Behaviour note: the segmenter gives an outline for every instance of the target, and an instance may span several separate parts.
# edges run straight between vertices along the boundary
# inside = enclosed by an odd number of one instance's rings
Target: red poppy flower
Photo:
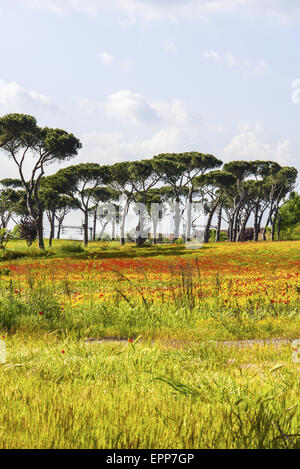
[[[60,352],[63,354],[65,354],[65,351],[63,350]]]

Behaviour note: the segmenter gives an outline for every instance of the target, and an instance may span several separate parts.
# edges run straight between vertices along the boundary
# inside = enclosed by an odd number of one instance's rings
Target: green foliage
[[[4,250],[6,251],[0,252],[0,261],[7,261],[14,260],[26,257],[26,252],[22,251],[8,250]]]
[[[299,233],[300,213],[300,195],[294,191],[286,202],[281,208],[279,212],[282,233],[281,237],[284,239],[300,239]]]
[[[11,231],[6,228],[2,228],[1,230],[0,228],[0,248],[1,250],[5,250],[7,244],[11,236],[10,232]]]
[[[210,231],[209,240],[210,243],[214,243],[216,238],[216,231],[215,229],[211,229]],[[222,231],[221,233],[220,231],[220,242],[223,242],[228,241],[228,234]]]
[[[39,193],[41,179],[44,175],[45,167],[53,162],[67,160],[77,155],[81,145],[80,141],[72,135],[60,129],[39,128],[35,118],[31,116],[22,114],[9,114],[0,118],[0,148],[5,152],[7,156],[13,160],[18,170],[26,198],[26,207],[32,220],[36,223],[38,240],[40,249],[44,249],[42,218],[43,210],[43,203]],[[24,163],[27,167],[28,154],[33,157],[30,175],[28,181],[24,171]],[[28,236],[23,233],[24,239],[29,240],[28,245],[32,244],[31,240],[33,236]],[[29,215],[26,213],[22,213],[23,217]]]
[[[37,232],[37,225],[36,221],[32,218],[31,217],[21,218],[19,225],[18,225],[20,233],[21,239],[24,239],[26,242],[28,247],[30,247],[34,242],[37,238],[38,233]]]
[[[10,235],[11,239],[16,240],[17,240],[21,239],[21,235],[19,227],[16,224],[11,231]]]
[[[37,125],[36,119],[31,116],[22,114],[18,114],[10,114],[3,116],[0,120],[0,147],[6,150],[10,148],[14,151],[18,151],[25,148],[34,146],[38,142],[39,136],[39,131]]]
[[[9,268],[3,267],[5,268],[0,268],[0,276],[9,276],[11,272]]]
[[[178,238],[180,239],[175,240],[174,244],[177,245],[184,245],[185,244],[183,239],[182,238]]]
[[[245,178],[251,175],[252,169],[252,165],[250,162],[242,161],[234,161],[232,162],[226,163],[223,168],[225,172],[229,173],[236,177],[237,180],[240,181]]]
[[[16,331],[20,326],[22,317],[28,317],[31,313],[29,308],[27,304],[20,300],[16,294],[12,294],[0,297],[0,326],[2,330],[9,331]]]
[[[58,302],[51,289],[47,289],[41,285],[38,286],[40,287],[30,291],[30,294],[24,295],[18,290],[12,290],[6,293],[2,292],[0,299],[0,328],[8,332],[30,326],[31,328],[40,329],[52,329],[57,326],[58,322],[62,316],[62,312],[61,307]],[[44,322],[39,321],[42,317]]]
[[[59,161],[64,160],[70,159],[77,155],[82,146],[79,140],[72,134],[70,134],[63,130],[59,129],[52,129],[45,127],[47,128],[41,129],[41,143],[42,151],[50,156],[51,159],[55,159]]]
[[[55,252],[53,250],[49,249],[41,250],[36,247],[32,246],[26,251],[26,257],[33,258],[49,258],[54,256],[55,254]]]
[[[76,242],[72,242],[72,243],[65,244],[60,247],[59,250],[64,254],[71,254],[84,253],[84,249],[81,243]]]

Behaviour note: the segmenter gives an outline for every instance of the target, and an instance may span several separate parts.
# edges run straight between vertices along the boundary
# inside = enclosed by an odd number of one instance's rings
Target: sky
[[[300,169],[299,159],[300,147],[300,4],[298,0],[0,0],[0,115],[17,112],[35,115],[40,126],[57,127],[72,132],[81,140],[83,147],[73,164],[91,161],[106,165],[118,161],[150,158],[158,153],[193,151],[213,154],[223,161],[267,159]],[[17,177],[15,165],[2,153],[1,177]],[[48,167],[48,174],[54,173],[59,167],[55,165]]]

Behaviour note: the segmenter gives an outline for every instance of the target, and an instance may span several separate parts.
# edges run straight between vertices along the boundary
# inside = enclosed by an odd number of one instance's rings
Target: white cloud
[[[134,61],[131,59],[125,57],[121,59],[119,63],[120,63],[121,68],[125,71],[128,71],[132,69],[134,65]]]
[[[203,54],[203,58],[207,59],[211,59],[220,65],[224,65],[233,68],[243,71],[252,71],[257,72],[264,71],[267,67],[265,60],[262,60],[254,62],[246,59],[242,59],[238,58],[229,52],[221,53],[217,51],[212,49],[213,50],[206,50]]]
[[[122,90],[109,95],[105,102],[93,102],[87,99],[80,97],[73,98],[79,107],[85,111],[90,113],[105,112],[109,117],[131,125],[155,123],[160,125],[177,126],[197,126],[203,124],[203,117],[190,109],[183,100],[177,99],[154,101],[150,100],[145,96],[139,93],[135,93],[129,90]]]
[[[99,105],[98,103],[94,103],[91,101],[85,98],[79,97],[73,97],[74,101],[77,105],[79,107],[84,111],[88,113],[95,113],[99,107]]]
[[[104,108],[108,116],[116,118],[127,123],[136,125],[136,124],[154,121],[157,119],[157,115],[155,111],[144,96],[138,93],[134,93],[128,90],[124,90],[111,94],[104,104]]]
[[[160,130],[156,133],[150,138],[146,139],[135,140],[131,142],[123,143],[122,146],[129,155],[133,154],[147,156],[149,157],[159,153],[168,152],[175,152],[179,147],[182,141],[183,137],[183,132],[180,128],[176,127],[168,127]]]
[[[156,111],[158,115],[163,121],[173,124],[183,126],[190,124],[201,123],[204,119],[199,115],[195,114],[182,100],[178,99],[173,99],[169,101],[157,101],[152,103],[152,106]]]
[[[25,90],[22,86],[15,82],[5,82],[4,80],[0,80],[0,113],[21,112],[34,112],[39,110],[58,111],[58,108],[52,104],[50,99],[46,96],[35,91],[29,91]]]
[[[294,90],[291,97],[293,103],[296,104],[300,104],[300,79],[297,79],[293,81],[291,86],[295,89]]]
[[[134,65],[134,61],[133,60],[126,57],[125,57],[118,59],[116,58],[112,55],[107,52],[101,52],[103,53],[99,54],[99,58],[103,65],[107,66],[108,67],[112,66],[116,62],[120,68],[125,71],[128,71],[132,69]]]
[[[254,125],[248,124],[243,124],[238,127],[239,132],[236,136],[232,138],[231,142],[224,150],[224,155],[227,161],[230,160],[267,160],[276,161],[282,165],[292,165],[295,160],[292,149],[292,142],[288,139],[271,143],[271,142],[265,143],[268,138],[265,134],[263,125],[259,123],[255,123]]]
[[[96,15],[106,9],[117,9],[124,13],[131,22],[140,21],[149,22],[157,20],[165,20],[174,21],[186,17],[199,17],[206,18],[210,15],[221,13],[237,13],[247,14],[251,13],[277,16],[284,21],[300,17],[300,6],[298,0],[256,0],[12,0],[34,8],[46,8],[55,13],[64,13],[70,11],[92,15]]]
[[[109,132],[97,132],[87,133],[82,136],[83,146],[83,158],[103,163],[111,163],[115,161],[149,158],[156,154],[167,152],[202,151],[212,153],[212,142],[207,142],[211,135],[215,142],[216,133],[224,130],[217,125],[213,126],[197,116],[193,115],[185,104],[179,100],[150,103],[141,95],[128,92],[120,92],[113,95],[105,104],[110,106],[109,110],[114,116],[130,122],[135,125],[137,123],[141,124],[137,132],[134,127],[131,131]],[[149,126],[149,115],[152,111],[156,113],[153,126]]]
[[[163,45],[165,52],[169,54],[175,54],[177,52],[177,48],[175,43],[174,42],[170,40],[166,40]]]
[[[114,57],[110,54],[106,52],[102,52],[99,56],[100,59],[103,64],[108,66],[113,64],[114,60]]]
[[[216,141],[216,134],[224,131],[223,126],[210,123],[202,116],[194,112],[184,101],[179,99],[161,100],[152,100],[141,94],[126,90],[122,90],[111,94],[104,102],[92,102],[83,98],[75,98],[76,102],[84,111],[94,113],[95,120],[98,124],[100,116],[106,115],[116,121],[116,125],[125,123],[129,125],[125,130],[121,127],[122,131],[108,132],[97,132],[87,133],[81,137],[83,144],[82,155],[84,159],[96,161],[102,163],[151,157],[156,154],[166,152],[180,152],[193,150],[211,153]]]
[[[173,152],[188,151],[192,149],[200,151],[202,142],[197,131],[197,135],[193,130],[174,126],[170,126],[161,129],[148,138],[140,137],[136,137],[129,139],[120,132],[88,133],[82,136],[83,147],[82,154],[83,158],[105,164],[119,161],[149,158],[157,154],[167,152]]]
[[[74,11],[80,13],[84,13],[90,15],[96,15],[101,11],[109,7],[109,3],[105,0],[13,0],[16,2],[21,3],[31,8],[46,9],[52,12],[57,14],[61,14],[66,13],[70,11]],[[111,1],[114,3],[114,0]]]

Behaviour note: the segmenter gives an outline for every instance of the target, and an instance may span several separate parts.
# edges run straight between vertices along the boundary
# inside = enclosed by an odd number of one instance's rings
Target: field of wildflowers
[[[42,259],[32,250],[14,260],[4,259],[0,264],[0,338],[6,345],[7,355],[6,363],[0,364],[0,447],[63,448],[300,448],[300,412],[298,408],[300,383],[299,365],[297,361],[298,348],[293,350],[289,341],[280,345],[271,339],[300,339],[299,292],[300,241],[272,243],[210,244],[200,250],[190,251],[181,246],[162,246],[150,248],[120,247],[113,243],[94,243],[87,250],[63,249],[62,242],[58,243]],[[228,346],[224,341],[269,339],[264,345],[255,344],[250,347]],[[10,245],[9,250],[22,251],[22,247]]]
[[[279,242],[281,243],[210,244],[201,250],[189,251],[180,246],[138,249],[133,246],[122,248],[116,246],[94,245],[82,253],[60,257],[59,251],[48,258],[38,259],[22,259],[11,262],[2,262],[0,269],[1,308],[0,313],[0,327],[4,330],[35,330],[39,328],[50,330],[60,329],[81,337],[87,335],[94,336],[121,335],[125,337],[138,335],[157,336],[168,334],[198,339],[231,338],[293,337],[299,325],[299,242]]]

